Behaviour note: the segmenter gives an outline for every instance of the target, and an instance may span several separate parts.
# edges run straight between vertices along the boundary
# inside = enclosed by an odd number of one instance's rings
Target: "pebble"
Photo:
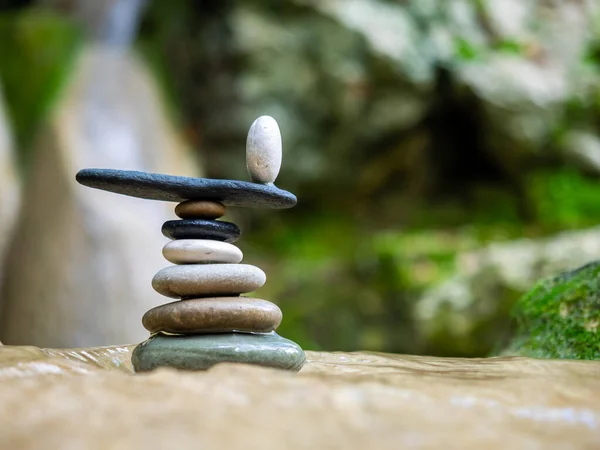
[[[280,170],[282,161],[282,140],[279,127],[275,119],[269,116],[261,116],[254,121],[250,128],[247,137],[246,148],[247,170],[253,182],[269,184],[274,182]]]
[[[273,331],[278,327],[282,319],[282,313],[278,306],[266,300],[239,296],[237,297],[219,297],[182,300],[162,305],[149,310],[142,318],[143,326],[152,333],[161,331],[169,333],[182,334],[215,333],[226,332],[257,332],[261,333]]]
[[[212,220],[196,219],[184,219],[180,220],[172,220],[164,223],[161,230],[163,235],[171,239],[203,239],[223,241],[229,243],[237,241],[241,233],[240,229],[234,224],[229,222]]]
[[[132,363],[136,372],[149,371],[159,367],[169,367],[181,370],[188,370],[192,371],[205,370],[219,363],[244,363],[298,372],[306,361],[305,352],[295,343],[273,332],[264,334],[248,334],[242,333],[212,334],[181,336],[170,336],[160,333],[153,336],[136,347],[132,354]]]
[[[179,203],[175,208],[175,214],[182,219],[216,219],[222,217],[226,212],[226,208],[222,203],[210,201],[198,200],[189,200]]]
[[[206,200],[220,202],[226,206],[257,207],[279,209],[291,208],[297,204],[297,197],[289,192],[278,188],[272,184],[263,184],[234,180],[226,180],[186,177],[137,171],[91,168],[80,170],[76,175],[76,179],[80,184],[93,188],[115,193],[146,199],[179,202],[187,200]]]
[[[221,295],[233,295],[251,292],[263,286],[266,281],[266,274],[257,267],[245,264],[197,264],[192,265],[179,265],[167,267],[159,271],[152,280],[152,286],[157,292],[165,296],[175,298],[184,298]]]
[[[242,261],[243,255],[239,248],[228,243],[213,240],[195,239],[178,239],[167,243],[163,248],[162,252],[165,259],[175,264],[222,263],[229,263],[236,264]]]

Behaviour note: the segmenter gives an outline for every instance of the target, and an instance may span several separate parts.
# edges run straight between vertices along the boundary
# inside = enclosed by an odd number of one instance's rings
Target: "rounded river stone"
[[[181,239],[168,242],[163,248],[162,252],[165,259],[175,264],[224,263],[229,263],[236,264],[242,261],[243,255],[239,248],[229,243],[212,240],[194,239]]]
[[[222,221],[198,219],[186,219],[184,220],[172,220],[164,223],[161,230],[163,235],[171,239],[208,239],[229,242],[234,242],[238,240],[241,233],[240,229],[233,223]]]
[[[146,199],[179,202],[187,200],[206,200],[220,202],[227,206],[258,207],[281,209],[294,207],[297,202],[296,196],[289,192],[278,188],[272,184],[262,184],[233,180],[226,180],[186,177],[137,171],[91,168],[80,170],[76,175],[76,179],[80,184],[93,188],[130,196]]]
[[[203,298],[182,300],[162,305],[154,308],[145,313],[142,319],[143,326],[152,333],[160,331],[177,334],[188,334],[234,332],[252,332],[263,333],[274,331],[282,321],[282,313],[278,306],[266,300],[237,296],[239,297],[225,297]]]
[[[277,177],[281,167],[282,159],[282,140],[279,127],[275,119],[270,116],[261,116],[254,121],[250,128],[247,138],[246,147],[247,169],[252,181],[262,183],[273,183]]]
[[[216,219],[222,217],[226,212],[226,208],[222,203],[210,201],[194,200],[190,200],[179,203],[176,207],[174,211],[177,216],[183,219]]]
[[[251,292],[263,286],[266,281],[266,275],[260,268],[245,264],[195,264],[193,265],[177,265],[164,268],[155,275],[152,281],[153,288],[162,295],[173,298],[184,298],[229,295],[233,295]]]
[[[182,370],[205,370],[219,363],[241,363],[257,365],[298,372],[301,369],[306,359],[304,351],[295,343],[272,332],[265,334],[247,334],[243,333],[221,334],[212,334],[181,336],[170,336],[160,333],[143,342],[136,347],[132,354],[132,363],[136,372],[149,371],[159,367],[169,367]]]

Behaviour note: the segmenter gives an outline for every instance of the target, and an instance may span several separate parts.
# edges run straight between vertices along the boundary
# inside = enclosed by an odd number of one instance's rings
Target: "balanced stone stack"
[[[170,367],[187,370],[203,370],[221,362],[247,363],[295,371],[301,368],[305,360],[304,352],[297,344],[278,335],[275,331],[282,319],[282,311],[272,302],[242,295],[258,290],[266,281],[266,274],[256,266],[241,263],[243,254],[234,244],[242,233],[235,224],[217,219],[225,215],[227,206],[251,207],[288,208],[296,205],[296,196],[273,185],[281,165],[281,136],[275,119],[263,115],[252,124],[247,141],[247,167],[253,182],[180,177],[142,172],[101,169],[84,169],[77,174],[78,182],[90,187],[140,198],[178,202],[174,212],[180,219],[165,222],[161,232],[172,240],[163,247],[163,256],[173,265],[159,271],[151,282],[154,289],[162,295],[179,300],[153,308],[144,315],[141,322],[151,334],[150,338],[136,347],[132,355],[132,362],[136,371],[145,371],[160,367]]]

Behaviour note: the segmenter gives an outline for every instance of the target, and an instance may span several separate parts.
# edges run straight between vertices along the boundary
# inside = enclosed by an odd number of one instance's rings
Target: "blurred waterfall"
[[[0,173],[2,176],[0,180],[0,274],[4,268],[4,259],[9,243],[12,238],[14,230],[13,229],[18,212],[21,190],[20,181],[18,175],[11,130],[6,116],[1,86],[0,87]],[[2,297],[0,297],[0,308],[2,304]]]
[[[87,34],[98,42],[107,45],[124,48],[129,47],[135,38],[140,17],[147,3],[147,0],[79,0],[76,6],[76,15],[80,22],[86,25]]]
[[[141,325],[141,317],[146,310],[165,301],[150,287],[154,272],[167,265],[160,252],[166,240],[159,231],[163,222],[174,217],[172,210],[174,205],[126,197],[86,188],[75,183],[75,172],[86,167],[106,167],[178,174],[191,176],[198,175],[196,164],[186,146],[168,119],[157,87],[145,63],[130,49],[145,0],[78,0],[69,11],[85,28],[89,39],[79,57],[69,83],[38,140],[35,158],[24,196],[25,207],[19,219],[19,233],[12,245],[6,275],[4,311],[0,317],[0,340],[6,344],[27,344],[58,347],[74,347],[139,342],[148,335]]]

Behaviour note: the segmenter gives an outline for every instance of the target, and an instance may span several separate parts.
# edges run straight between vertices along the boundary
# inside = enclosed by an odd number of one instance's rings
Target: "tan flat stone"
[[[346,450],[447,449],[596,449],[600,440],[600,362],[509,358],[460,359],[374,353],[306,352],[307,362],[298,374],[243,364],[219,364],[204,372],[188,372],[162,368],[142,375],[132,375],[130,362],[132,346],[59,350],[39,349],[8,348],[0,346],[0,448],[27,450],[141,448],[147,450],[171,447],[225,449],[256,448],[267,450],[290,450],[342,448]]]
[[[189,200],[179,203],[175,208],[175,214],[182,219],[216,219],[222,217],[226,212],[226,207],[222,204],[218,202],[193,200]]]
[[[267,332],[274,331],[282,321],[282,313],[278,306],[266,300],[244,297],[214,297],[182,300],[162,305],[149,310],[143,317],[142,322],[145,328],[152,333],[163,331],[168,333],[183,334],[212,333],[240,331],[241,332]]]
[[[219,295],[231,295],[251,292],[263,286],[266,281],[266,274],[257,267],[245,264],[195,264],[191,265],[181,265],[171,266],[161,270],[154,277],[152,281],[153,288],[162,295],[173,298],[183,298]]]
[[[167,243],[163,248],[162,252],[164,257],[169,261],[175,264],[221,263],[230,263],[237,264],[242,260],[243,254],[239,248],[229,243],[219,241],[204,239],[178,239]]]

